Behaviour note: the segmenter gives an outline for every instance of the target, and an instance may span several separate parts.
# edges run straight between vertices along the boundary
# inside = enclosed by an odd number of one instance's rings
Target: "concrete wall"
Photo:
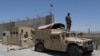
[[[0,40],[1,38],[3,29],[3,25],[1,23],[0,25]]]
[[[36,28],[40,26],[45,25],[52,23],[53,23],[54,18],[53,20],[52,17],[52,15],[47,15],[49,16],[35,18],[36,19],[29,19],[21,21],[19,21],[15,22],[15,26],[19,27],[20,26],[26,26]]]
[[[12,22],[11,22],[0,24],[0,40],[2,37],[2,31],[8,30],[10,27],[21,27],[19,26],[23,27],[26,26],[27,27],[31,27],[36,28],[40,26],[50,24],[54,22],[54,15],[46,15],[48,16],[34,18],[32,19],[28,19],[20,21]]]

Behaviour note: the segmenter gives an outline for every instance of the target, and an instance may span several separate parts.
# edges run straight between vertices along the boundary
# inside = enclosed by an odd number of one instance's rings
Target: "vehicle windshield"
[[[66,37],[76,37],[77,36],[76,33],[66,33]]]
[[[77,36],[76,33],[70,33],[70,37],[76,37]]]

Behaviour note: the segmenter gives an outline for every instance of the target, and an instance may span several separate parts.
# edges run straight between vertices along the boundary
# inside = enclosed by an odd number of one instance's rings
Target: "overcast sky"
[[[66,17],[68,12],[72,13],[71,14],[72,22],[72,30],[79,31],[87,31],[89,27],[91,30],[92,31],[100,31],[100,0],[0,0],[0,23],[5,22],[9,22],[10,20],[15,21],[16,21],[18,17],[20,20],[24,20],[26,17],[33,18],[37,17],[37,15],[42,16],[48,15],[51,10],[50,5],[50,4],[54,4],[53,5],[52,11],[55,16],[55,22],[58,22],[66,24],[65,23],[65,15]]]

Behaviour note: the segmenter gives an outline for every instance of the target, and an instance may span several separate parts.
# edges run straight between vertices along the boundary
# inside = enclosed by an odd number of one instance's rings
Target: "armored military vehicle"
[[[69,54],[67,55],[74,56],[72,55],[76,56],[75,55],[77,56],[82,54],[83,53],[91,54],[93,51],[93,40],[91,39],[83,38],[79,38],[77,33],[75,32],[67,32],[65,29],[64,25],[60,23],[57,23],[48,25],[40,27],[39,26],[39,30],[38,30],[34,33],[35,35],[35,50],[41,52],[47,50],[52,50],[66,52]]]

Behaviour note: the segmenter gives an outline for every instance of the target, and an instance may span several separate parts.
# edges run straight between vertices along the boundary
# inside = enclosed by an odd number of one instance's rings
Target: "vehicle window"
[[[51,35],[50,38],[53,39],[60,39],[60,36],[58,35]]]
[[[81,33],[78,33],[77,36],[83,36],[83,35],[82,31]]]
[[[21,29],[21,33],[23,33],[23,29]]]
[[[71,37],[76,37],[76,34],[75,33],[71,33]]]
[[[69,37],[69,33],[68,34],[67,32],[66,37]]]
[[[6,36],[6,33],[3,33],[3,36]]]
[[[64,34],[62,34],[63,39],[64,38]]]

